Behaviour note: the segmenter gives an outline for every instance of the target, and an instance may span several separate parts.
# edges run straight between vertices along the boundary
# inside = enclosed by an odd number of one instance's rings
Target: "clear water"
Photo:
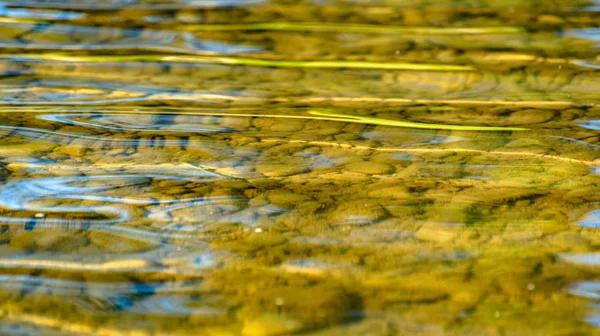
[[[592,1],[380,0],[365,1],[207,0],[4,0],[0,8],[0,335],[246,335],[597,335],[600,324],[600,132],[600,3]]]

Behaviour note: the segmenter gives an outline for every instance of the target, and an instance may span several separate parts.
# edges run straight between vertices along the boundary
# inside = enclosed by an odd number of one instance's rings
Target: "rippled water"
[[[263,336],[293,334],[314,335],[600,335],[600,103],[600,2],[591,0],[544,1],[440,0],[301,1],[269,0],[3,0],[0,8],[0,335],[154,335]]]

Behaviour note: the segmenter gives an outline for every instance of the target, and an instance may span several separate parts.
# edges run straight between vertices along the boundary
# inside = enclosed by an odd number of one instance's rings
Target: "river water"
[[[206,335],[210,336],[341,335],[600,335],[600,107],[600,3],[596,1],[453,0],[3,0],[0,11],[0,335]]]

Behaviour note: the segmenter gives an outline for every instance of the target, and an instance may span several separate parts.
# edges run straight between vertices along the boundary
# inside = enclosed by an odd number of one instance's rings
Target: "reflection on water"
[[[0,335],[216,335],[270,336],[296,333],[306,335],[582,335],[598,333],[600,322],[600,178],[597,163],[600,135],[598,33],[600,18],[595,1],[337,1],[171,0],[48,1],[4,1],[0,6],[0,219]]]

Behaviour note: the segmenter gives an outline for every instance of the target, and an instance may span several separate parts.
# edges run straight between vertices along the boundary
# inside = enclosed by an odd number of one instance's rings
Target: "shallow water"
[[[120,0],[86,1],[6,0],[0,3],[0,228],[0,335],[285,335],[600,335],[600,166],[600,4],[596,1],[458,1]]]

